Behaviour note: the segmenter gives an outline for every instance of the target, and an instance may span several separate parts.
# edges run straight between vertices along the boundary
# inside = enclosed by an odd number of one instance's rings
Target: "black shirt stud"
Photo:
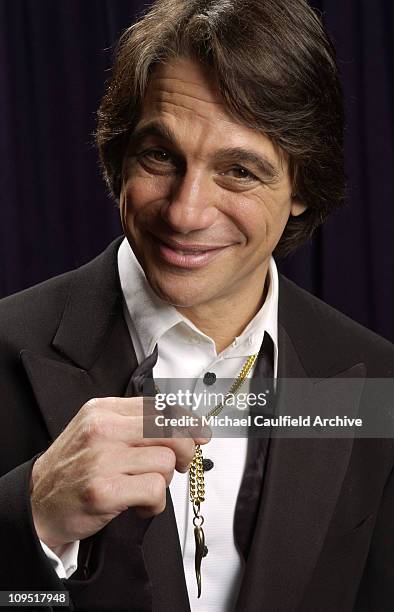
[[[206,473],[206,471],[210,471],[214,466],[214,464],[212,460],[208,458],[204,458],[203,461],[203,469]]]
[[[213,385],[216,381],[216,374],[212,372],[206,372],[204,375],[203,379],[203,383],[206,385]]]

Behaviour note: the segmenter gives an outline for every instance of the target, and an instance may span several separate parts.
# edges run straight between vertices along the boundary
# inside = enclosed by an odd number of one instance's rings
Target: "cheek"
[[[158,204],[164,200],[168,195],[170,191],[169,180],[165,177],[151,177],[135,176],[127,181],[124,187],[125,208],[127,208],[127,216],[134,216],[140,214],[147,209],[156,208]]]
[[[252,199],[241,199],[237,198],[232,202],[227,210],[228,217],[231,217],[232,221],[246,238],[248,244],[256,248],[257,244],[261,244],[266,238],[270,223],[270,211],[265,207],[263,202]]]
[[[234,209],[237,213],[232,216],[234,222],[247,238],[248,242],[252,248],[260,251],[264,251],[273,249],[280,237],[287,222],[290,212],[290,200],[287,195],[271,194],[267,194],[256,196],[247,200],[239,201]]]
[[[133,180],[128,182],[124,187],[122,194],[123,194],[123,200],[121,200],[121,216],[123,227],[127,226],[129,230],[134,226],[140,216],[143,215],[149,201],[149,195],[147,198],[147,193],[140,181]]]

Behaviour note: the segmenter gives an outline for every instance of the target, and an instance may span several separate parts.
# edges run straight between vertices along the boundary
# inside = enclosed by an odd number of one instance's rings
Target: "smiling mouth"
[[[180,244],[173,241],[163,241],[162,239],[152,235],[152,240],[161,259],[165,261],[166,263],[176,267],[190,269],[204,267],[232,245],[226,245]]]

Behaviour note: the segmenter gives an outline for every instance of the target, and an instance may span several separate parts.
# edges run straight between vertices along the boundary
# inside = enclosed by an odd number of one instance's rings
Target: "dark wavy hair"
[[[220,90],[229,111],[240,122],[266,135],[288,155],[294,194],[309,207],[301,216],[290,217],[274,253],[279,256],[285,256],[310,238],[314,230],[343,200],[345,183],[343,153],[343,116],[342,95],[334,49],[317,15],[305,0],[157,0],[140,20],[125,31],[119,42],[112,77],[99,108],[96,139],[105,178],[115,199],[119,198],[122,179],[122,162],[130,136],[137,122],[152,68],[159,63],[177,56],[185,56],[196,60],[209,67],[217,78]]]

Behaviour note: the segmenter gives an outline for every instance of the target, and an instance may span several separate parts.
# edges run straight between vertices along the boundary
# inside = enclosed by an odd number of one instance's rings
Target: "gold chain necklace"
[[[202,527],[204,523],[204,518],[201,514],[200,509],[200,505],[205,499],[205,486],[203,462],[203,457],[200,445],[196,445],[194,457],[189,467],[189,492],[194,514],[193,521],[195,541],[195,569],[198,593],[198,599],[201,595],[201,561],[208,553],[208,549],[205,543],[205,536]],[[224,408],[228,399],[237,393],[247,377],[257,358],[258,352],[248,357],[245,363],[225,397],[224,400],[207,413],[206,417],[209,418],[218,415]],[[156,392],[160,391],[156,385]]]

